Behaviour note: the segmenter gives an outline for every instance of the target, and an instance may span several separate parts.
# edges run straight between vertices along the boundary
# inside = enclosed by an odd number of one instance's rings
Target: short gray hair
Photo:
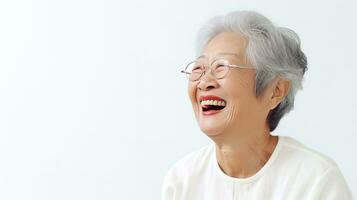
[[[300,45],[300,40],[297,34],[290,29],[283,27],[277,27],[266,17],[254,11],[235,11],[222,16],[215,17],[210,20],[199,30],[197,40],[197,54],[201,53],[206,44],[218,34],[224,32],[236,32],[240,33],[247,38],[248,42],[245,53],[247,58],[256,68],[255,90],[257,98],[261,95],[266,87],[275,77],[280,76],[290,82],[290,91],[283,101],[275,108],[271,110],[267,117],[269,125],[270,131],[275,130],[281,118],[287,113],[293,109],[295,96],[298,90],[302,89],[302,83],[303,77],[307,68],[307,60],[305,55],[302,51]]]

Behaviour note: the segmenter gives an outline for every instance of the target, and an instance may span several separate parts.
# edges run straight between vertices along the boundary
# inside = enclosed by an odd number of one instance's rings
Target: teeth
[[[201,105],[212,105],[221,106],[225,106],[225,102],[224,101],[214,100],[205,100],[201,102]]]

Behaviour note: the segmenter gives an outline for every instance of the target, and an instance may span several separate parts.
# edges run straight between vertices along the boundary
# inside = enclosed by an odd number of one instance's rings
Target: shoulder
[[[311,168],[315,170],[320,171],[323,173],[332,168],[338,168],[337,164],[336,163],[333,159],[326,155],[314,149],[307,146],[296,139],[293,138],[288,136],[281,136],[282,140],[282,158],[291,162],[292,163],[299,164],[303,166]]]
[[[214,151],[214,144],[212,143],[186,155],[173,164],[167,172],[164,178],[162,185],[161,191],[162,199],[173,199],[178,195],[182,194],[185,189],[190,184],[190,180],[197,180],[201,178],[202,173],[208,165],[211,156]]]
[[[212,143],[197,150],[186,155],[174,163],[168,170],[164,178],[163,185],[163,189],[171,186],[183,185],[186,180],[190,179],[199,178],[200,172],[204,171],[210,161],[211,156],[214,151],[214,144]]]
[[[167,175],[169,175],[183,178],[183,177],[193,173],[196,171],[198,171],[202,170],[202,168],[206,167],[208,162],[210,161],[211,156],[214,151],[214,144],[212,143],[210,144],[205,146],[182,157],[171,166],[167,173]]]
[[[301,183],[304,183],[304,186],[311,189],[310,194],[313,199],[352,199],[348,186],[337,164],[333,159],[326,155],[303,144],[299,141],[291,137],[283,136],[282,139],[282,144],[281,159],[280,161],[282,169],[285,169],[285,172],[293,175],[295,180]]]

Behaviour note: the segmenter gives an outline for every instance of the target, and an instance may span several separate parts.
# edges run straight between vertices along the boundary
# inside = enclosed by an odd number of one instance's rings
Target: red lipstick
[[[211,95],[206,95],[208,96],[203,96],[199,97],[199,100],[200,102],[206,100],[216,100],[225,101],[225,100],[217,96]]]

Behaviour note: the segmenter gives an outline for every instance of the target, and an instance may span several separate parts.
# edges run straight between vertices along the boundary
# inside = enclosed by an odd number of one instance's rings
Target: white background
[[[146,199],[159,200],[162,179],[167,170],[176,160],[210,142],[197,126],[186,91],[187,83],[178,70],[194,58],[194,41],[198,28],[209,18],[239,9],[255,10],[265,15],[279,26],[286,26],[296,31],[302,39],[302,47],[308,57],[309,67],[304,83],[304,90],[297,95],[295,109],[282,120],[275,134],[292,136],[308,146],[329,156],[337,162],[355,196],[357,196],[357,130],[356,125],[357,105],[356,54],[357,50],[356,5],[354,0],[312,1],[307,0],[291,1],[216,0],[174,1],[154,0],[150,1],[66,0],[59,1],[33,0],[24,1],[14,0],[0,0],[0,200],[21,200],[25,199],[42,200]]]

